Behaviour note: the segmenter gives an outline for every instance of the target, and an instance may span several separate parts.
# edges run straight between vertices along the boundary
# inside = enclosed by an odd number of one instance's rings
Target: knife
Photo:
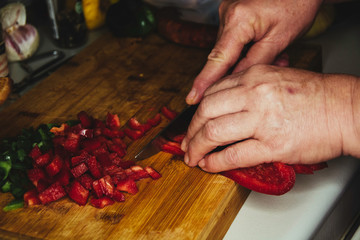
[[[165,143],[170,140],[170,141],[176,136],[182,134],[186,132],[189,125],[196,110],[198,105],[191,105],[183,110],[179,115],[162,130],[143,148],[140,151],[135,157],[135,160],[140,161],[148,158],[156,154],[161,151],[161,146]]]

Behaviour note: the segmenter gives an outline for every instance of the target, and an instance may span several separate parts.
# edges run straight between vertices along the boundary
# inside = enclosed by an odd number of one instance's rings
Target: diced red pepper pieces
[[[118,163],[117,165],[122,168],[125,169],[126,169],[136,164],[135,163],[135,162],[131,160],[127,160],[129,161],[123,161]]]
[[[64,148],[68,151],[73,153],[77,151],[79,147],[80,140],[80,136],[74,133],[69,133],[66,138],[64,144]]]
[[[55,182],[57,182],[61,185],[63,186],[67,186],[70,182],[71,174],[69,168],[65,165],[64,164],[59,174],[57,174],[55,178]]]
[[[98,179],[102,177],[102,170],[101,166],[96,159],[96,158],[94,155],[87,160],[87,165],[90,172],[95,179]]]
[[[82,149],[88,152],[91,152],[95,150],[101,146],[103,144],[97,139],[88,139],[81,141],[81,145]]]
[[[39,167],[45,166],[50,163],[52,156],[51,152],[49,151],[41,155],[34,160],[35,165]]]
[[[93,123],[93,119],[84,111],[82,111],[78,113],[77,116],[80,121],[83,128],[91,128]]]
[[[27,171],[27,175],[29,179],[33,184],[36,187],[40,179],[46,179],[47,177],[43,169],[41,168],[32,168],[34,169],[30,169]]]
[[[142,131],[143,130],[142,125],[135,117],[134,117],[130,118],[130,119],[128,123],[130,128],[134,130],[138,130]]]
[[[77,181],[73,181],[69,190],[68,194],[70,198],[80,205],[83,206],[87,203],[87,200],[89,196],[89,191]]]
[[[98,119],[93,119],[94,128],[96,129],[97,128],[102,128],[106,127],[105,123],[102,121]]]
[[[98,159],[99,164],[100,164],[104,167],[106,167],[112,165],[112,161],[110,160],[109,153],[104,153],[102,154],[97,154],[96,157],[97,161]]]
[[[39,181],[37,183],[36,188],[37,192],[40,192],[38,193],[42,192],[49,187],[50,184],[48,180],[46,179],[39,179]]]
[[[124,157],[126,155],[126,151],[122,146],[115,144],[110,144],[112,145],[108,145],[110,152],[114,152],[118,154],[119,157]]]
[[[34,160],[35,160],[42,155],[42,153],[39,147],[37,146],[39,145],[35,145],[32,149],[29,154],[29,158],[30,157]]]
[[[63,166],[63,160],[59,155],[55,155],[52,160],[51,163],[46,166],[46,171],[49,176],[54,176],[60,172]]]
[[[41,202],[38,196],[38,193],[36,189],[33,189],[29,190],[25,193],[23,197],[24,199],[25,204],[29,206],[39,205]]]
[[[106,126],[111,129],[114,130],[119,129],[121,125],[119,118],[117,114],[112,114],[109,112],[108,111],[106,118]]]
[[[122,148],[126,150],[127,146],[125,142],[120,138],[113,138],[112,141],[113,143],[118,145],[122,147]]]
[[[87,165],[85,163],[81,163],[79,164],[73,168],[71,170],[72,175],[76,178],[77,178],[84,174],[88,169]]]
[[[63,146],[64,146],[66,138],[64,137],[66,136],[57,136],[53,137],[52,141],[54,145],[54,147]]]
[[[181,150],[181,146],[179,142],[175,142],[169,141],[167,142],[161,146],[161,150],[164,152],[170,153],[175,155],[184,156],[185,154],[186,153]]]
[[[178,113],[172,110],[165,106],[164,105],[161,109],[162,114],[168,119],[171,120],[175,119],[175,118],[178,114]]]
[[[93,189],[97,197],[99,198],[103,196],[103,192],[101,188],[100,184],[98,180],[94,180],[92,184]]]
[[[80,123],[71,127],[65,123],[58,127],[54,127],[50,130],[55,134],[52,139],[54,148],[47,153],[43,154],[37,145],[32,149],[29,155],[33,160],[34,169],[28,170],[28,177],[35,187],[24,195],[24,200],[27,205],[46,204],[60,199],[68,194],[71,199],[81,206],[86,204],[90,195],[97,196],[89,201],[94,206],[100,208],[113,204],[114,200],[120,202],[126,201],[123,192],[131,194],[136,194],[138,189],[135,181],[145,178],[151,177],[156,179],[162,176],[151,168],[144,169],[133,161],[123,161],[122,157],[126,155],[127,144],[122,139],[126,133],[129,138],[135,140],[141,137],[154,126],[158,125],[161,120],[160,114],[156,114],[153,118],[142,124],[134,118],[130,121],[129,125],[133,124],[132,129],[128,128],[123,131],[120,128],[120,122],[117,115],[108,113],[105,123],[88,115],[86,112],[82,111],[77,115]]]
[[[105,197],[100,198],[96,199],[98,198],[92,198],[90,201],[91,205],[97,208],[101,209],[107,206],[114,204],[115,201],[114,200],[110,198],[105,196]]]
[[[128,123],[130,128],[130,129],[135,130],[141,131],[143,134],[150,130],[152,127],[153,126],[149,123],[146,123],[142,124],[134,117],[130,119]]]
[[[77,179],[83,187],[84,186],[87,190],[91,190],[92,188],[92,184],[94,180],[89,174],[86,173],[84,174],[77,178]]]
[[[62,197],[66,196],[66,193],[64,189],[61,185],[57,184],[52,184],[52,185],[39,194],[39,198],[42,204],[44,204],[44,205],[55,201],[62,198]]]
[[[97,156],[105,154],[109,154],[108,148],[107,147],[105,143],[101,143],[103,144],[98,148],[92,151],[92,154],[97,157]]]
[[[134,175],[133,179],[136,181],[144,178],[148,178],[150,176],[147,171],[142,168],[142,167],[138,165],[135,165],[130,167],[131,171],[135,174]]]
[[[125,135],[129,137],[130,139],[135,140],[136,140],[142,137],[145,134],[140,130],[135,130],[127,128],[125,129],[124,130]]]
[[[87,161],[91,156],[88,152],[84,151],[82,151],[80,155],[72,157],[71,160],[71,165],[74,166],[78,165],[79,164]]]
[[[144,170],[150,175],[152,179],[156,180],[160,178],[161,178],[161,174],[155,170],[151,167],[150,166],[146,166],[145,168],[144,166]]]
[[[128,179],[121,180],[117,182],[116,189],[120,191],[125,192],[132,194],[136,194],[138,192],[138,188],[135,181],[133,179],[127,178]]]
[[[121,192],[119,190],[115,189],[114,191],[113,198],[115,201],[120,202],[124,202],[125,200],[125,195]]]
[[[112,129],[106,128],[102,128],[101,131],[101,133],[105,136],[109,138],[123,138],[124,136],[124,132],[118,129]]]
[[[106,196],[111,197],[113,196],[114,189],[114,185],[112,180],[110,176],[108,175],[106,175],[98,180],[102,191]]]
[[[161,118],[161,114],[159,113],[157,113],[154,117],[147,120],[147,123],[151,125],[153,127],[154,127],[160,124],[161,120],[162,120]]]

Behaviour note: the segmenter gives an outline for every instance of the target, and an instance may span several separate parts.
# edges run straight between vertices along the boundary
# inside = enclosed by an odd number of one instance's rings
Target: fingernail
[[[192,89],[189,93],[186,98],[186,102],[189,104],[194,104],[196,101],[197,93],[195,89]]]
[[[184,139],[186,138],[184,138],[181,144],[181,150],[185,152],[187,151],[187,141]]]
[[[184,159],[185,164],[187,164],[187,166],[189,162],[189,158],[187,154],[185,154]]]

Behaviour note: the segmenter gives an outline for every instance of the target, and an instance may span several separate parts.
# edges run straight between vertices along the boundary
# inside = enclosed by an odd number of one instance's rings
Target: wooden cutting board
[[[115,38],[107,33],[69,61],[49,77],[40,83],[11,105],[0,112],[0,139],[18,134],[22,128],[37,127],[40,123],[61,122],[75,118],[77,113],[83,110],[100,119],[104,119],[107,112],[117,113],[123,125],[133,116],[142,121],[158,112],[163,105],[180,112],[186,105],[184,99],[192,84],[193,79],[201,69],[206,60],[209,50],[189,48],[170,43],[154,34],[142,39]],[[158,170],[163,177],[158,180],[145,179],[138,182],[139,193],[135,195],[126,195],[127,199],[124,203],[117,203],[103,209],[97,209],[89,205],[81,207],[66,198],[45,206],[27,207],[9,212],[0,212],[0,239],[7,239],[184,239],[222,239],[247,197],[250,191],[217,174],[206,173],[197,168],[189,168],[178,158],[166,153],[160,153],[138,164],[144,166],[149,165]],[[321,51],[319,47],[297,45],[289,50],[291,66],[321,71]],[[141,139],[133,142],[129,141],[127,158],[132,159],[137,152],[169,122],[163,118],[162,123]],[[0,208],[4,207],[12,198],[10,194],[0,194]]]

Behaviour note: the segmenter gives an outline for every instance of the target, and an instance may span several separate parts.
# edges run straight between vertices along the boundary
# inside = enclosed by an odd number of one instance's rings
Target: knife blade
[[[135,157],[135,160],[138,161],[146,159],[156,154],[161,151],[161,146],[166,142],[172,139],[177,135],[182,134],[186,132],[188,127],[197,108],[197,105],[191,105],[183,110],[179,115],[162,130],[143,148],[140,151]]]

